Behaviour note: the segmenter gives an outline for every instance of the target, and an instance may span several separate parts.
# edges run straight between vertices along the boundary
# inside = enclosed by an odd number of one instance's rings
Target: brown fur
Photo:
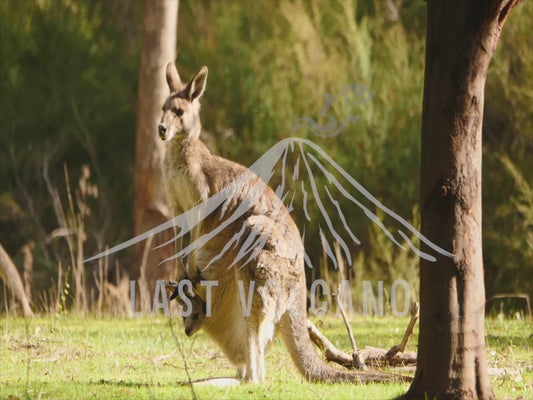
[[[266,349],[273,340],[276,328],[280,328],[283,339],[298,369],[308,380],[334,382],[379,380],[379,374],[341,372],[329,366],[319,357],[312,344],[307,331],[306,292],[304,264],[304,250],[299,230],[283,204],[273,191],[248,169],[236,163],[212,154],[200,140],[199,99],[203,93],[207,78],[207,68],[203,67],[187,85],[182,84],[174,62],[167,65],[167,80],[171,93],[164,105],[159,130],[161,138],[168,141],[166,159],[166,179],[170,202],[175,216],[191,209],[231,185],[233,195],[227,200],[225,217],[246,201],[249,206],[248,211],[196,251],[181,275],[194,279],[199,270],[203,280],[218,280],[218,286],[212,289],[212,315],[196,324],[190,321],[194,329],[203,328],[238,369],[240,377],[256,382],[265,380],[264,358]],[[246,264],[243,259],[230,268],[243,242],[249,234],[263,235],[266,241],[254,260]],[[206,218],[193,231],[191,241],[216,229],[221,223],[221,210],[217,209],[217,215]],[[249,296],[250,281],[255,281],[250,316],[245,317],[239,294],[239,281],[243,282],[245,294]],[[238,243],[217,260],[217,256],[238,231],[245,232]],[[205,288],[196,285],[196,292],[205,300]],[[391,377],[384,374],[382,381]]]

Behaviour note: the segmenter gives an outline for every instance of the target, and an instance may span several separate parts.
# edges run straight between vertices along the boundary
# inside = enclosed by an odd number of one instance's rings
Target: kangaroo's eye
[[[179,108],[174,108],[172,111],[179,117],[181,117],[184,113],[183,109]]]

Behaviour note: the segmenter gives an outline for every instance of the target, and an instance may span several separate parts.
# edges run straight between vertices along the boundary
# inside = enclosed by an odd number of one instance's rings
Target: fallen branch
[[[386,365],[397,366],[412,365],[416,365],[417,359],[417,353],[413,352],[399,353],[390,359],[387,359],[386,355],[388,351],[384,349],[368,346],[364,349],[360,350],[360,356],[367,364],[372,365]]]
[[[354,361],[352,357],[348,354],[336,348],[317,328],[312,321],[308,320],[307,325],[308,331],[312,342],[320,348],[324,354],[326,361],[332,361],[344,366],[345,367],[350,369],[354,368]]]
[[[418,314],[419,310],[418,303],[414,302],[411,307],[411,318],[401,343],[394,346],[389,350],[367,346],[366,348],[357,350],[357,357],[363,364],[378,365],[388,365],[395,366],[416,364],[417,356],[416,352],[404,352],[408,342],[414,331],[414,327],[418,319]],[[337,363],[349,369],[360,368],[356,362],[354,357],[343,351],[336,348],[318,329],[311,320],[307,320],[307,326],[310,337],[314,344],[318,346],[324,354],[326,361]]]

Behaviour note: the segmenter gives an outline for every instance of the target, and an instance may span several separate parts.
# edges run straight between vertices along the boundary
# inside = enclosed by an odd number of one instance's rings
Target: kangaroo
[[[184,321],[185,331],[186,335],[190,337],[199,330],[200,330],[205,320],[206,316],[205,303],[200,296],[194,293],[193,295],[189,297],[191,301],[191,305],[192,309],[189,315],[184,317]]]
[[[178,282],[166,281],[166,285],[167,291],[171,294],[170,301],[176,298],[182,307],[187,307],[186,315],[183,315],[184,326],[186,335],[190,337],[199,330],[200,330],[206,317],[206,305],[200,296],[193,292],[184,293],[187,304],[179,296]]]
[[[219,232],[195,251],[181,275],[197,281],[201,279],[218,282],[212,289],[211,314],[197,322],[190,320],[191,332],[201,327],[238,369],[238,376],[247,381],[260,382],[265,380],[265,353],[278,329],[299,372],[310,382],[359,382],[401,380],[405,378],[381,373],[339,371],[325,363],[314,348],[307,330],[306,288],[304,264],[304,249],[299,230],[282,202],[271,189],[246,167],[211,153],[200,139],[201,129],[199,100],[205,91],[208,73],[207,67],[203,66],[186,85],[181,82],[175,63],[171,61],[166,68],[166,79],[171,93],[162,107],[163,114],[158,127],[159,137],[166,142],[165,177],[170,205],[175,216],[192,209],[212,196],[225,190],[230,194],[226,203],[201,220],[191,234],[191,242],[219,228]],[[263,241],[253,259],[236,261],[240,246],[250,237],[261,237]],[[248,208],[222,229],[221,224],[240,207]],[[200,287],[195,287],[195,291],[205,303],[207,293]],[[245,302],[242,294],[247,292],[249,297]]]

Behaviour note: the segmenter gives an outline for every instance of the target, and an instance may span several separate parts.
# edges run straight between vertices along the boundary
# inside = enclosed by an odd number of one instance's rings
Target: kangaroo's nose
[[[158,127],[159,135],[161,139],[165,139],[166,134],[167,130],[167,128],[165,124],[159,124]]]

